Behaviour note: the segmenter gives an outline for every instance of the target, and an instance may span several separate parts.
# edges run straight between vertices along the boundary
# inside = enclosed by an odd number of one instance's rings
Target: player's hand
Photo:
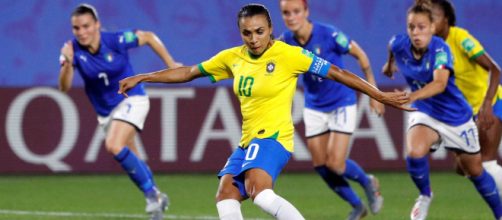
[[[128,96],[126,92],[137,85],[141,80],[140,76],[138,75],[134,76],[128,77],[119,81],[119,89],[118,94],[121,94],[125,96],[125,97],[129,97]]]
[[[73,46],[71,41],[67,41],[63,46],[61,49],[61,54],[66,62],[69,62],[71,64],[73,63],[74,53]]]
[[[370,107],[371,111],[375,113],[376,115],[380,117],[381,116],[385,113],[385,105],[381,103],[374,99],[370,99]]]
[[[494,124],[496,119],[493,113],[491,102],[484,101],[479,110],[478,116],[477,123],[480,129],[484,129],[484,130],[488,129]]]
[[[383,96],[380,101],[385,104],[389,105],[401,110],[408,111],[416,111],[416,109],[414,108],[409,107],[409,105],[405,105],[410,102],[410,95],[407,93],[403,91],[395,91],[393,92],[383,92]]]
[[[388,63],[390,62],[386,62],[382,68],[382,73],[388,77],[392,79],[394,79],[394,73],[398,71],[398,69],[394,62],[391,64]]]

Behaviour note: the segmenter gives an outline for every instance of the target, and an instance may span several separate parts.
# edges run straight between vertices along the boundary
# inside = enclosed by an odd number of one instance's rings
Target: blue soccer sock
[[[344,174],[343,172],[343,177],[345,177],[351,180],[358,182],[361,186],[365,188],[366,187],[370,184],[370,181],[367,175],[364,171],[355,161],[348,159],[346,161],[346,166]]]
[[[493,177],[488,174],[484,169],[481,175],[476,177],[470,177],[470,179],[474,184],[477,190],[481,195],[486,202],[487,202],[496,218],[499,219],[502,215],[502,203],[499,196],[499,193],[496,187]]]
[[[317,172],[323,179],[332,190],[337,193],[340,197],[346,201],[352,206],[354,207],[362,205],[362,203],[360,199],[357,195],[352,189],[346,180],[341,176],[332,171],[331,171],[326,165],[314,167]]]
[[[116,155],[114,156],[115,160],[119,162],[124,170],[126,171],[130,178],[143,193],[147,196],[151,195],[156,190],[154,180],[153,182],[152,174],[150,170],[142,160],[141,160],[126,146]]]
[[[431,195],[431,190],[429,172],[429,164],[428,157],[427,155],[421,158],[416,158],[406,157],[407,167],[407,169],[412,179],[416,186],[419,190],[421,195],[424,195],[430,197]]]

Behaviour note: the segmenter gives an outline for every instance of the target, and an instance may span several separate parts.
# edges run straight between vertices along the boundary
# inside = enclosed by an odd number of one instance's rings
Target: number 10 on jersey
[[[244,96],[249,97],[251,96],[251,92],[254,81],[254,78],[249,76],[243,77],[245,76],[240,76],[238,90],[239,96]]]

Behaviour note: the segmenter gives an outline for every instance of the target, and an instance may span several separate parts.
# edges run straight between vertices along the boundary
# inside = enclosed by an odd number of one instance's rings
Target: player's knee
[[[219,187],[216,194],[215,198],[217,202],[228,199],[233,199],[240,200],[240,196],[238,191],[236,188],[224,187]]]
[[[476,177],[481,175],[483,172],[483,167],[481,166],[470,166],[464,169],[464,170],[468,176],[472,177]]]
[[[246,192],[249,197],[254,200],[257,195],[263,191],[267,189],[268,188],[264,187],[257,183],[253,181],[249,181],[246,185]]]
[[[345,171],[346,166],[345,161],[346,160],[328,160],[326,164],[326,165],[329,169],[333,171],[339,175],[342,175]]]
[[[125,146],[121,146],[114,143],[114,141],[107,138],[105,141],[105,146],[107,151],[110,153],[114,155],[118,154],[122,149]]]
[[[412,158],[420,158],[426,155],[428,152],[429,147],[423,146],[410,146],[412,147],[408,147],[407,152],[407,156],[411,157]]]

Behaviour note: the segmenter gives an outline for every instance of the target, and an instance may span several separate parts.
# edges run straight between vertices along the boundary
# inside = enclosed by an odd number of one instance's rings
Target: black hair
[[[415,14],[422,13],[427,15],[431,22],[433,22],[432,13],[432,4],[430,0],[416,0],[414,4],[408,9],[408,14],[413,13]]]
[[[455,26],[456,24],[456,16],[455,9],[453,5],[450,0],[431,0],[431,2],[432,4],[440,6],[444,13],[448,21],[448,25],[451,26]]]
[[[242,7],[239,12],[237,17],[238,17],[237,23],[239,27],[241,27],[240,26],[239,22],[241,18],[246,17],[251,17],[257,15],[264,15],[267,19],[269,28],[270,27],[272,27],[272,23],[269,11],[268,10],[264,5],[260,4],[255,4],[251,3],[253,4],[248,4]]]
[[[77,6],[73,11],[71,15],[72,17],[74,16],[78,16],[86,14],[90,14],[96,22],[97,21],[99,20],[98,14],[94,6],[87,4],[84,3]]]

